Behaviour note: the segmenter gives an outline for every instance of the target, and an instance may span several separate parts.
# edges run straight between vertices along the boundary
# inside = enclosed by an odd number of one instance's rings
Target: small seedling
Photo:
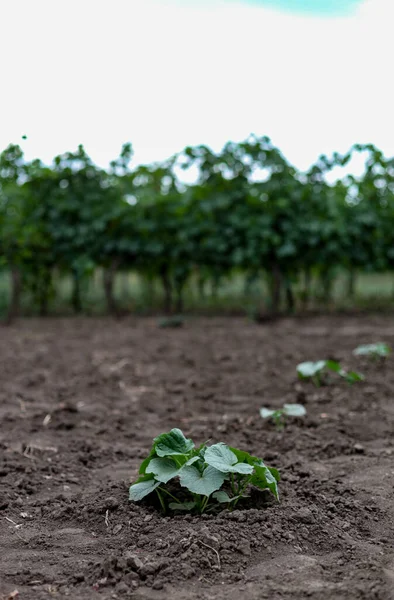
[[[179,328],[183,326],[184,325],[184,321],[183,317],[179,316],[171,316],[173,317],[169,317],[161,319],[158,324],[160,328]]]
[[[267,419],[272,418],[278,430],[282,430],[284,428],[287,417],[300,417],[305,416],[306,412],[305,407],[299,404],[285,404],[282,408],[274,410],[263,407],[260,410],[260,414],[263,419]]]
[[[129,500],[137,502],[155,491],[164,512],[170,510],[202,512],[213,509],[216,504],[225,504],[232,509],[241,498],[246,497],[247,487],[252,485],[264,490],[270,490],[277,499],[279,498],[277,483],[280,478],[278,470],[266,466],[262,460],[238,449],[219,443],[209,446],[205,443],[197,448],[192,440],[185,437],[181,430],[173,428],[170,432],[162,434],[154,439],[152,448],[148,457],[141,463],[138,480],[129,487]],[[178,481],[182,489],[178,492],[168,489],[167,484],[174,480]]]
[[[391,353],[391,349],[389,345],[385,343],[379,342],[378,343],[363,345],[358,346],[353,352],[354,355],[359,356],[367,356],[376,359],[382,358],[384,359],[388,357]]]
[[[311,380],[318,388],[325,383],[325,376],[328,370],[336,373],[341,377],[342,377],[350,384],[364,380],[364,376],[361,374],[354,371],[345,371],[341,366],[339,362],[331,360],[321,360],[314,362],[305,362],[298,365],[297,370],[298,377],[302,380]]]

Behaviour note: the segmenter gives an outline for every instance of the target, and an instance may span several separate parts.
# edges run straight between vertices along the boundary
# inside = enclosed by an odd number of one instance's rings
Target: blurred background
[[[20,315],[39,315],[151,313],[246,314],[256,318],[263,314],[391,308],[394,297],[394,142],[391,30],[392,3],[386,0],[129,0],[62,2],[16,0],[1,5],[2,90],[0,121],[0,317],[9,321]]]

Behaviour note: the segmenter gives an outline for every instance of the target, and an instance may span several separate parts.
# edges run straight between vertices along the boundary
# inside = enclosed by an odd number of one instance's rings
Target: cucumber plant
[[[356,356],[366,356],[370,357],[374,359],[380,359],[378,358],[384,359],[388,357],[391,353],[391,349],[389,345],[385,343],[380,342],[376,343],[368,344],[359,346],[352,352]]]
[[[137,502],[155,491],[158,497],[163,510],[195,511],[200,514],[207,510],[212,510],[216,504],[223,504],[233,509],[241,498],[247,497],[248,485],[271,491],[275,498],[279,499],[278,487],[279,473],[276,469],[266,466],[262,460],[245,452],[221,443],[211,445],[203,444],[197,448],[191,439],[187,439],[181,430],[176,428],[155,438],[149,455],[140,465],[138,479],[129,487],[129,500]],[[175,479],[182,489],[172,485],[171,492],[167,484]]]
[[[270,409],[263,407],[260,410],[260,416],[264,419],[269,419],[271,418],[274,422],[278,430],[282,430],[284,428],[287,417],[300,417],[305,416],[306,410],[304,406],[299,404],[284,404],[282,408],[276,409]]]
[[[314,362],[306,362],[300,363],[297,367],[297,373],[300,380],[311,380],[317,388],[326,383],[326,377],[327,371],[335,372],[336,373],[350,384],[365,380],[364,376],[360,373],[353,371],[347,371],[343,369],[339,362],[332,360],[321,360]]]

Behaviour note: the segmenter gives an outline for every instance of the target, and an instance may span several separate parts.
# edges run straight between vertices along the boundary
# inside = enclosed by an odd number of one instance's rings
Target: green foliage
[[[285,306],[289,312],[298,306],[307,307],[312,295],[330,304],[334,279],[339,270],[349,272],[349,299],[354,292],[354,280],[358,272],[391,272],[394,267],[393,232],[394,226],[394,159],[387,158],[372,145],[354,145],[346,155],[321,156],[306,174],[297,172],[267,137],[251,136],[241,143],[228,142],[218,153],[205,146],[188,147],[178,155],[160,163],[130,167],[133,149],[126,143],[107,171],[96,166],[82,146],[56,157],[49,167],[39,161],[25,162],[20,146],[11,145],[0,154],[0,266],[11,270],[17,267],[23,275],[24,286],[44,309],[54,293],[54,272],[72,275],[74,287],[72,297],[74,310],[81,310],[83,284],[96,269],[103,269],[109,276],[106,280],[106,293],[110,307],[114,274],[120,270],[137,272],[148,281],[159,280],[163,289],[165,312],[182,314],[185,287],[192,278],[197,279],[201,297],[209,284],[214,297],[223,281],[241,274],[249,284],[264,278],[268,292],[263,304],[270,312],[278,312]],[[365,171],[358,177],[349,175],[331,185],[325,177],[334,167],[345,167],[356,153],[365,157]],[[179,172],[196,172],[196,181],[188,186],[180,181]],[[312,290],[311,281],[317,282],[317,289]]]
[[[163,509],[186,511],[194,510],[201,513],[212,508],[218,503],[234,507],[241,498],[245,497],[248,486],[252,485],[264,490],[270,490],[278,500],[279,496],[277,484],[280,478],[277,470],[266,466],[262,460],[247,453],[220,443],[209,446],[205,443],[196,449],[192,439],[187,439],[179,429],[173,429],[169,432],[162,434],[154,439],[152,448],[149,455],[141,464],[137,481],[130,486],[129,499],[136,502],[156,491]],[[171,480],[178,480],[181,490],[181,497],[177,498],[166,486]],[[189,498],[185,501],[181,500],[185,492]],[[165,503],[169,497],[173,502]]]
[[[354,371],[347,371],[342,368],[339,362],[332,360],[321,360],[314,362],[308,362],[300,363],[297,367],[297,373],[300,380],[311,380],[318,388],[326,382],[325,374],[329,371],[334,372],[344,379],[350,384],[364,380],[364,376],[361,374]]]
[[[172,429],[169,433],[163,434],[154,440],[154,447],[155,451],[159,457],[178,455],[182,456],[190,452],[194,448],[194,444],[191,439],[186,439],[183,434],[179,429]]]
[[[354,355],[359,356],[367,356],[371,357],[375,359],[380,358],[387,358],[391,353],[391,349],[389,345],[385,343],[379,342],[377,343],[362,345],[358,346],[353,352]]]
[[[260,410],[260,415],[263,419],[267,419],[272,418],[278,430],[282,430],[284,428],[287,417],[300,417],[305,416],[306,412],[305,407],[299,404],[284,404],[282,408],[278,409],[270,409],[263,407]]]

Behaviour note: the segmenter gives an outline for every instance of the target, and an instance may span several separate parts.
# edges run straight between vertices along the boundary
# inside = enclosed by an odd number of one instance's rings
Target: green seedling
[[[300,380],[311,380],[318,388],[326,382],[325,377],[328,370],[336,373],[350,384],[364,380],[364,376],[361,374],[354,371],[347,371],[342,368],[339,362],[331,360],[321,360],[314,362],[306,362],[302,363],[297,366],[297,373]]]
[[[197,448],[192,440],[185,437],[181,430],[173,428],[170,432],[161,434],[153,440],[153,445],[148,457],[141,463],[138,480],[130,486],[129,497],[130,501],[138,502],[153,492],[157,494],[163,510],[192,511],[200,513],[212,509],[219,504],[223,504],[233,509],[241,498],[247,497],[248,485],[271,491],[275,498],[279,499],[277,482],[280,478],[278,471],[265,465],[262,460],[238,449],[219,443],[210,446],[205,443]],[[171,486],[171,492],[166,484],[175,480],[181,485],[178,493],[177,486]]]
[[[363,345],[358,346],[353,352],[354,355],[359,356],[367,356],[376,359],[382,358],[384,359],[388,357],[391,353],[391,349],[389,345],[385,343],[379,342],[378,343]]]
[[[173,317],[164,318],[159,321],[158,325],[162,328],[179,328],[183,326],[184,325],[184,321],[183,317],[179,316],[171,316]]]
[[[282,408],[274,410],[263,407],[260,410],[260,414],[263,419],[267,419],[272,418],[278,430],[282,430],[284,428],[287,417],[300,417],[305,416],[306,412],[305,407],[299,404],[284,404]]]

